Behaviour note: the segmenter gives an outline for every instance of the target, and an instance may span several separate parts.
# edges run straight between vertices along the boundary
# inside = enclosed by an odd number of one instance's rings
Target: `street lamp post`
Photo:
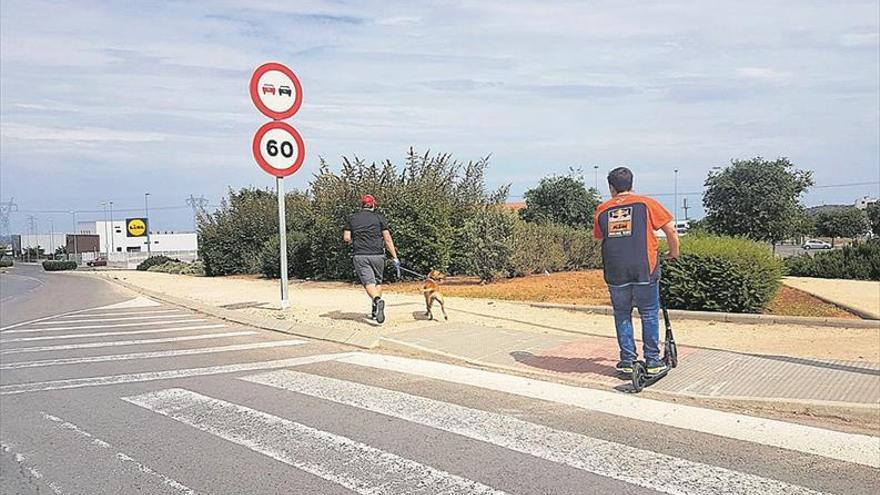
[[[113,202],[109,201],[110,226],[110,245],[111,251],[115,252],[115,228],[113,224],[114,223],[112,205],[113,207]],[[108,259],[109,261],[109,254]]]
[[[104,247],[106,256],[109,256],[109,241],[108,226],[107,203],[103,201],[101,204],[103,208],[104,229],[105,237]]]
[[[52,259],[55,259],[54,233],[54,219],[50,218],[50,227],[49,238],[50,250],[52,257]]]
[[[72,216],[73,228],[73,239],[74,261],[78,262],[78,257],[77,234],[77,230],[76,213],[73,209],[70,212]]]
[[[599,167],[598,165],[594,165],[595,184],[595,188],[600,197],[601,197],[601,193],[599,192],[598,183],[598,171]]]
[[[676,168],[674,171],[674,219],[677,229],[677,221],[678,199],[678,174],[679,170]]]
[[[151,239],[150,235],[151,223],[149,218],[148,207],[148,199],[151,193],[146,192],[144,196],[145,212],[145,217],[147,230],[146,235],[147,233],[147,250],[148,256],[151,256]]]

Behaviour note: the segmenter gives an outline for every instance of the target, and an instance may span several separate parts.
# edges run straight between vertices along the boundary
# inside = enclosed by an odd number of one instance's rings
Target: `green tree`
[[[870,223],[872,233],[876,236],[880,236],[880,201],[869,204],[865,211],[866,214]]]
[[[551,222],[581,228],[588,228],[592,226],[594,212],[599,203],[598,192],[593,188],[587,188],[583,178],[580,174],[572,170],[567,176],[550,176],[542,179],[537,187],[529,190],[525,193],[526,208],[520,210],[520,215],[523,220],[530,222]]]
[[[819,235],[831,238],[833,247],[835,238],[856,238],[865,235],[870,228],[868,218],[863,210],[852,207],[846,207],[820,212],[816,218],[816,229]]]
[[[707,213],[706,220],[711,231],[721,234],[745,237],[774,244],[797,234],[799,220],[804,212],[799,199],[813,183],[811,172],[799,170],[785,157],[770,161],[757,157],[749,160],[732,160],[731,165],[719,172],[711,174],[706,180],[703,204]]]

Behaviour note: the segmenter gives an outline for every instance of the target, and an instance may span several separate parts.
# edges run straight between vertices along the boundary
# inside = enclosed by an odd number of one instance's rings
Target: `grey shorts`
[[[354,270],[362,285],[381,284],[383,279],[383,274],[385,266],[385,255],[354,255],[353,260]]]

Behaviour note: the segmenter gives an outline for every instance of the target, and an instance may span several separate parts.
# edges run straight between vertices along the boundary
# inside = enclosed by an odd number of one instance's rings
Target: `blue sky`
[[[633,168],[640,192],[672,193],[674,168],[679,168],[679,192],[700,192],[707,171],[734,158],[789,156],[800,168],[814,170],[817,186],[869,182],[863,186],[815,188],[805,203],[851,203],[858,195],[880,195],[880,5],[876,0],[841,2],[809,1],[516,2],[512,1],[447,2],[345,1],[88,2],[3,0],[0,15],[0,199],[14,197],[20,211],[13,215],[13,230],[24,230],[27,215],[35,215],[41,231],[70,224],[70,215],[42,213],[53,210],[98,210],[100,201],[113,200],[115,209],[141,209],[145,190],[151,193],[153,225],[160,230],[184,229],[192,224],[185,197],[204,195],[214,205],[229,187],[273,187],[273,180],[254,163],[248,146],[255,130],[267,120],[251,104],[246,86],[252,69],[268,59],[287,63],[300,76],[306,97],[302,109],[291,121],[307,141],[307,163],[288,183],[303,187],[314,172],[321,155],[337,167],[343,154],[400,162],[408,147],[447,152],[464,161],[491,154],[490,185],[511,184],[515,197],[548,174],[582,166],[591,185],[594,165],[600,165],[600,176],[619,164]],[[81,212],[80,220],[102,215]],[[671,209],[672,196],[660,196]],[[699,206],[699,194],[689,204]]]

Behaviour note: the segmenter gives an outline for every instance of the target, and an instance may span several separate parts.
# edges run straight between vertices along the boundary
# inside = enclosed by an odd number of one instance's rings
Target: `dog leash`
[[[417,277],[425,281],[428,277],[422,274],[416,272],[412,270],[406,268],[400,265],[399,270],[401,271]]]

